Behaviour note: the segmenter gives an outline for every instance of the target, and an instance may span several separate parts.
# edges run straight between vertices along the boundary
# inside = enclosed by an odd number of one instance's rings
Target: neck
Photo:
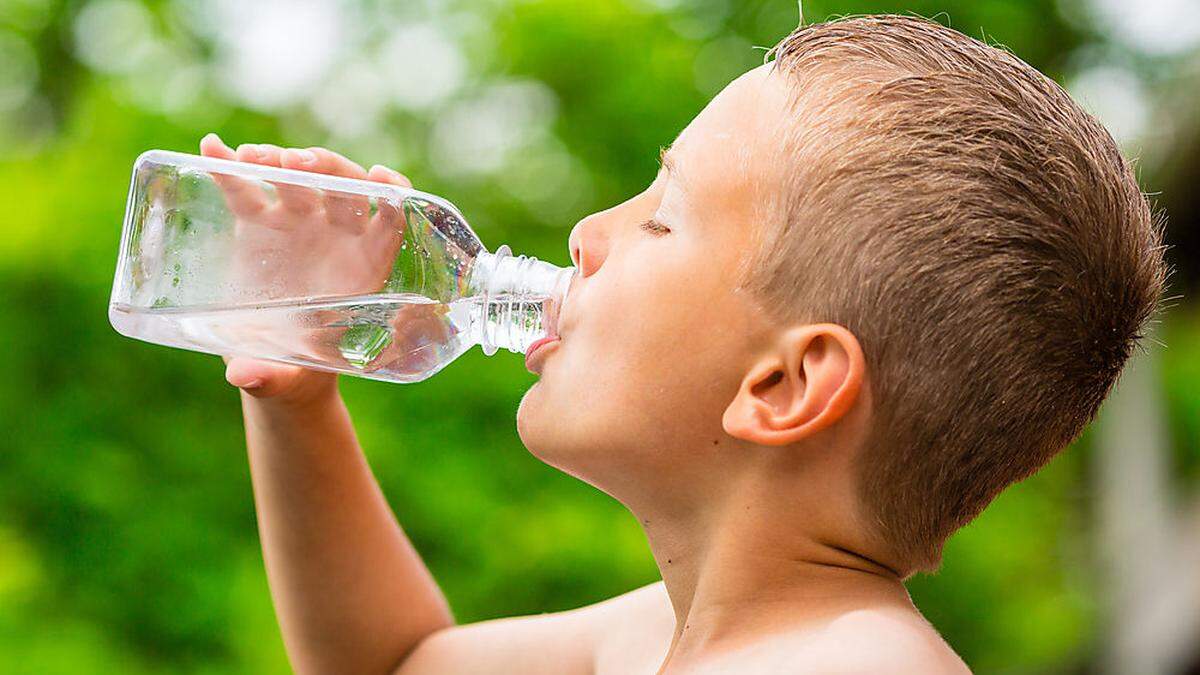
[[[885,607],[914,610],[900,576],[859,543],[850,531],[855,517],[837,505],[838,490],[829,482],[786,480],[773,467],[730,480],[720,496],[706,495],[703,507],[668,511],[634,510],[642,523],[674,609],[677,625],[667,661],[672,664],[686,663],[732,649],[763,636],[832,617],[855,608]],[[797,484],[824,486],[796,496]]]

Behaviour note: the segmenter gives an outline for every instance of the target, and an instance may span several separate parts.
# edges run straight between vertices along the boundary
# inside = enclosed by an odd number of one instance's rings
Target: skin
[[[854,490],[852,463],[871,422],[871,391],[862,351],[853,333],[833,324],[781,325],[736,285],[758,219],[754,205],[779,185],[777,140],[789,121],[786,82],[763,66],[744,75],[719,94],[675,140],[654,183],[630,200],[578,222],[568,241],[578,272],[562,314],[559,341],[542,349],[539,380],[524,396],[516,418],[521,439],[536,457],[605,491],[628,507],[642,525],[664,581],[601,603],[567,612],[455,626],[443,597],[388,508],[364,460],[332,375],[244,359],[230,360],[226,379],[242,389],[250,461],[268,576],[288,651],[297,672],[514,673],[961,673],[969,670],[912,605],[889,551],[870,538]],[[290,150],[258,158],[253,149],[233,151],[211,135],[201,143],[205,154],[407,184],[403,177],[379,166],[367,171],[327,151],[312,148],[316,161],[300,166]]]

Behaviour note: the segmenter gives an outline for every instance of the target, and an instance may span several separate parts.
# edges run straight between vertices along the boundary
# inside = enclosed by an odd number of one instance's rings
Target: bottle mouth
[[[526,256],[513,256],[508,246],[502,245],[494,253],[482,253],[477,257],[470,285],[480,298],[480,344],[486,354],[491,355],[500,347],[523,355],[535,341],[560,335],[560,321],[575,272],[574,268],[563,268]]]
[[[576,275],[576,268],[564,268],[555,281],[550,294],[543,302],[543,328],[547,337],[559,339],[561,335],[560,326],[564,316],[572,284]]]

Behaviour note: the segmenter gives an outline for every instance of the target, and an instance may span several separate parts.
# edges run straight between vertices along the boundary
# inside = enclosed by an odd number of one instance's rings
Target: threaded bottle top
[[[479,301],[477,324],[479,328],[477,335],[484,352],[492,356],[500,347],[516,353],[524,353],[533,342],[549,335],[557,335],[558,322],[575,268],[561,268],[529,256],[513,256],[508,245],[502,245],[494,253],[480,252],[475,261],[470,285]]]

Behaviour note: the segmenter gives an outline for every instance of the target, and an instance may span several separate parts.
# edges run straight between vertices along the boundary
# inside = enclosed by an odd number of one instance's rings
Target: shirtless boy
[[[643,526],[663,581],[579,610],[460,626],[389,508],[367,466],[333,375],[243,359],[230,360],[226,378],[241,389],[253,485],[269,582],[289,656],[297,672],[382,674],[963,673],[968,668],[913,606],[902,582],[916,572],[937,568],[946,537],[974,518],[1002,489],[1036,471],[1080,433],[1109,391],[1158,304],[1166,273],[1158,228],[1131,169],[1108,134],[1052,82],[1013,56],[934,23],[911,17],[876,16],[805,26],[777,45],[771,61],[730,83],[673,141],[651,186],[629,200],[578,222],[568,242],[577,269],[556,341],[528,364],[541,378],[524,396],[516,417],[520,438],[535,456],[605,491],[627,507]],[[235,152],[212,134],[200,146],[207,155],[403,184],[405,177],[379,165],[368,171],[328,150],[242,145]],[[293,193],[291,207],[322,208]]]

